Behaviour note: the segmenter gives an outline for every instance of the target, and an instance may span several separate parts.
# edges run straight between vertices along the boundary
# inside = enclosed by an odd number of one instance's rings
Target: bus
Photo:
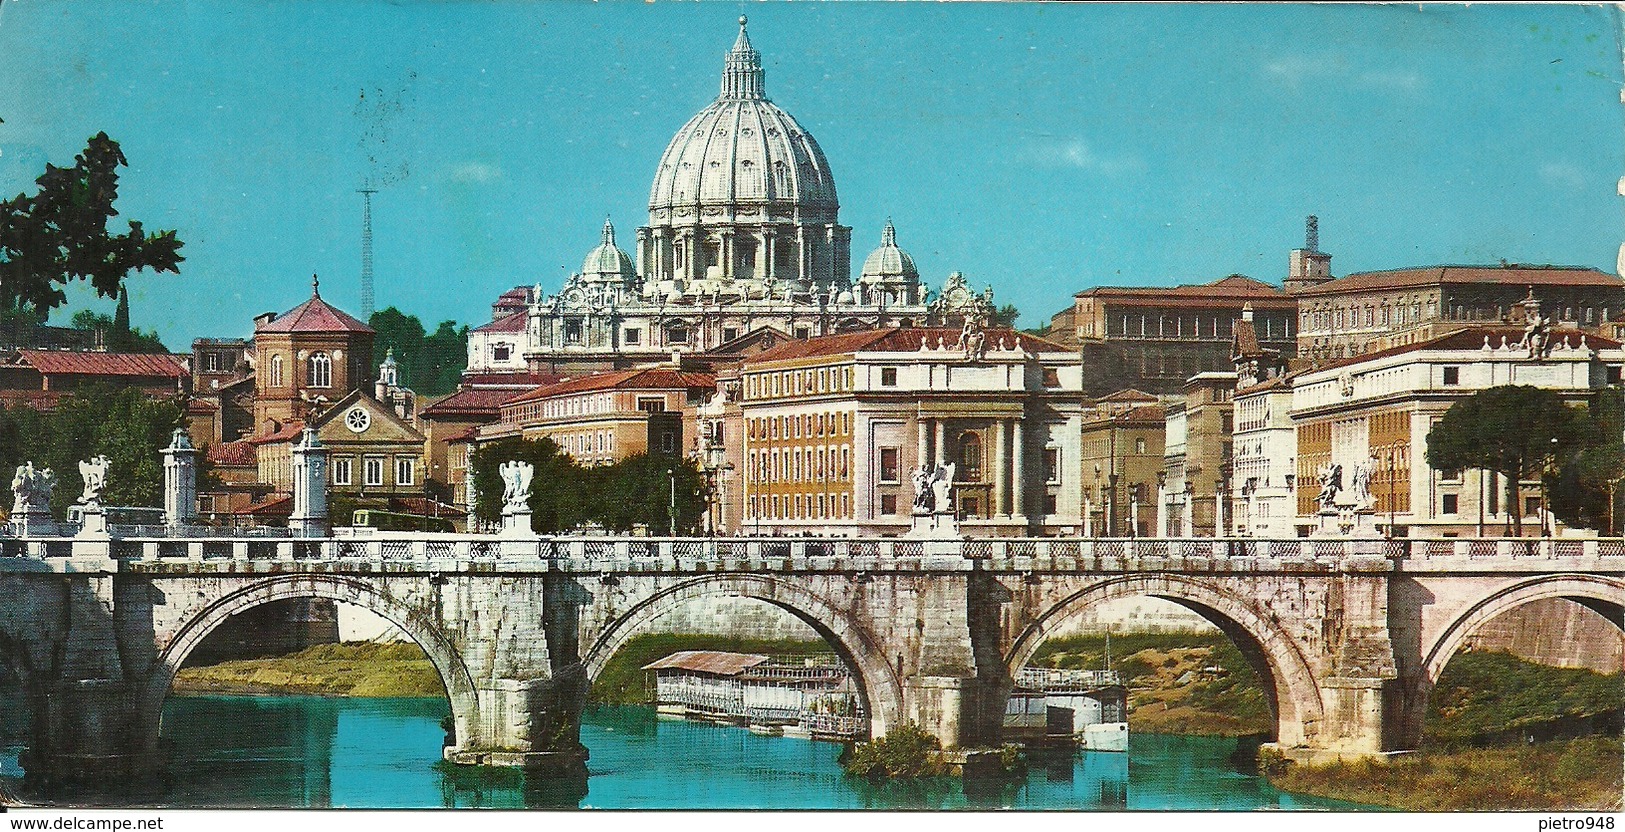
[[[412,531],[450,533],[456,531],[452,520],[421,515],[372,509],[358,509],[353,513],[352,526],[368,527],[386,531]]]

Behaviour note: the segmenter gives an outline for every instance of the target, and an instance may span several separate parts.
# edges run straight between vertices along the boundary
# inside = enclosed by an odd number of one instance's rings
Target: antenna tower
[[[364,322],[370,321],[374,311],[373,249],[372,239],[371,196],[378,191],[368,186],[356,191],[363,195],[363,223],[362,230],[360,307],[361,317]]]
[[[1305,246],[1307,251],[1312,252],[1318,252],[1318,217],[1314,215],[1309,215],[1306,219],[1306,237]]]

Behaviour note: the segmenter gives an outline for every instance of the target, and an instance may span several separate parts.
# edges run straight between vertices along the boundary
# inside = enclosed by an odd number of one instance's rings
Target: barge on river
[[[659,715],[745,726],[757,734],[794,736],[843,741],[866,738],[869,722],[854,684],[844,665],[834,654],[790,657],[773,657],[757,654],[693,650],[677,652],[642,667],[653,675],[653,697]]]
[[[1017,672],[1004,719],[1004,734],[1007,739],[1029,745],[1075,745],[1083,750],[1126,752],[1128,748],[1126,690],[1120,672],[1109,670],[1073,670],[1026,667]]]

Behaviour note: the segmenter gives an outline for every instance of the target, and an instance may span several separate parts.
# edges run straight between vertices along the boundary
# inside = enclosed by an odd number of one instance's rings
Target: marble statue
[[[1375,461],[1370,458],[1354,463],[1352,470],[1349,490],[1353,493],[1353,506],[1358,510],[1370,509],[1374,503],[1371,491],[1371,484]]]
[[[1547,353],[1549,348],[1551,319],[1541,314],[1537,306],[1529,313],[1522,345],[1527,349],[1527,358],[1536,359],[1544,357]]]
[[[531,484],[534,473],[534,466],[528,462],[518,461],[508,461],[499,465],[499,473],[504,484],[503,510],[507,512],[524,511],[528,509],[528,502],[531,491]]]
[[[31,513],[46,512],[54,489],[55,479],[53,472],[48,468],[39,471],[30,461],[16,468],[11,487],[15,497],[11,514],[18,515]]]
[[[952,497],[952,490],[956,467],[955,463],[939,463],[936,470],[931,484],[933,494],[934,509],[937,514],[954,513],[954,505]]]
[[[1334,508],[1338,495],[1343,489],[1343,469],[1341,464],[1332,463],[1322,467],[1319,477],[1319,481],[1322,487],[1317,499],[1322,509],[1325,510]]]
[[[106,483],[109,461],[105,455],[96,455],[89,460],[79,462],[79,469],[83,483],[83,492],[76,502],[81,505],[92,506],[99,505]]]
[[[930,514],[933,510],[933,495],[931,486],[933,471],[929,464],[922,464],[914,473],[912,478],[915,494],[913,506],[913,514]]]

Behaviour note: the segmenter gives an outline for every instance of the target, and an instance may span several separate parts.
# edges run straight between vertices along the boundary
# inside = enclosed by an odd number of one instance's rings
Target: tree
[[[472,455],[470,465],[476,491],[475,514],[478,519],[490,523],[500,521],[505,487],[499,470],[502,463],[512,461],[530,462],[534,468],[529,505],[532,512],[532,530],[539,533],[557,533],[580,526],[589,518],[592,500],[585,498],[583,484],[591,477],[549,439],[531,440],[510,437],[479,447]]]
[[[423,395],[434,396],[451,392],[456,389],[466,366],[468,328],[449,321],[441,322],[433,334],[428,334],[418,317],[405,315],[393,306],[374,313],[368,323],[376,332],[373,361],[375,366],[383,361],[388,351],[392,349],[401,373],[402,384]]]
[[[1552,512],[1570,526],[1604,529],[1607,534],[1613,534],[1618,518],[1613,504],[1617,497],[1617,486],[1625,475],[1625,400],[1619,387],[1596,391],[1587,405],[1583,418],[1578,420],[1579,444],[1572,456],[1547,475],[1545,483]]]
[[[0,410],[0,468],[9,471],[27,461],[52,469],[57,480],[50,507],[60,517],[81,494],[83,484],[76,464],[98,454],[108,456],[110,464],[104,502],[110,505],[157,507],[162,505],[163,468],[159,451],[168,445],[174,429],[185,426],[184,411],[177,401],[152,399],[135,389],[114,391],[102,386],[87,388],[63,399],[54,411],[44,414],[27,407]]]
[[[138,353],[167,353],[168,350],[155,332],[138,329],[130,329],[121,337],[116,335],[117,327],[115,320],[92,310],[79,310],[71,319],[72,328],[90,331],[99,331],[103,333],[103,343],[111,350],[119,352]]]
[[[62,287],[75,280],[87,280],[101,297],[115,297],[128,273],[142,269],[177,272],[182,244],[173,230],[147,234],[139,221],[129,221],[127,233],[115,235],[108,230],[108,222],[119,213],[112,207],[117,195],[117,168],[129,164],[116,143],[103,132],[91,138],[71,169],[47,164],[45,173],[35,181],[40,190],[33,196],[22,194],[0,204],[0,309],[29,310],[40,316],[67,301]]]
[[[1020,315],[1019,310],[1011,303],[998,308],[992,315],[990,325],[996,328],[1014,328],[1016,322]]]
[[[694,461],[673,456],[647,453],[628,457],[601,471],[605,478],[599,485],[601,498],[597,500],[594,518],[606,528],[617,531],[630,531],[640,526],[655,534],[665,535],[669,530],[674,487],[676,507],[676,527],[679,533],[692,533],[697,530],[704,511],[703,478]]]
[[[1582,417],[1566,405],[1555,392],[1528,386],[1500,386],[1489,388],[1453,404],[1428,434],[1426,460],[1433,469],[1448,471],[1475,469],[1499,472],[1507,482],[1507,495],[1516,534],[1522,534],[1522,508],[1519,496],[1519,482],[1542,477],[1549,465],[1571,458],[1584,443],[1586,430]]]

